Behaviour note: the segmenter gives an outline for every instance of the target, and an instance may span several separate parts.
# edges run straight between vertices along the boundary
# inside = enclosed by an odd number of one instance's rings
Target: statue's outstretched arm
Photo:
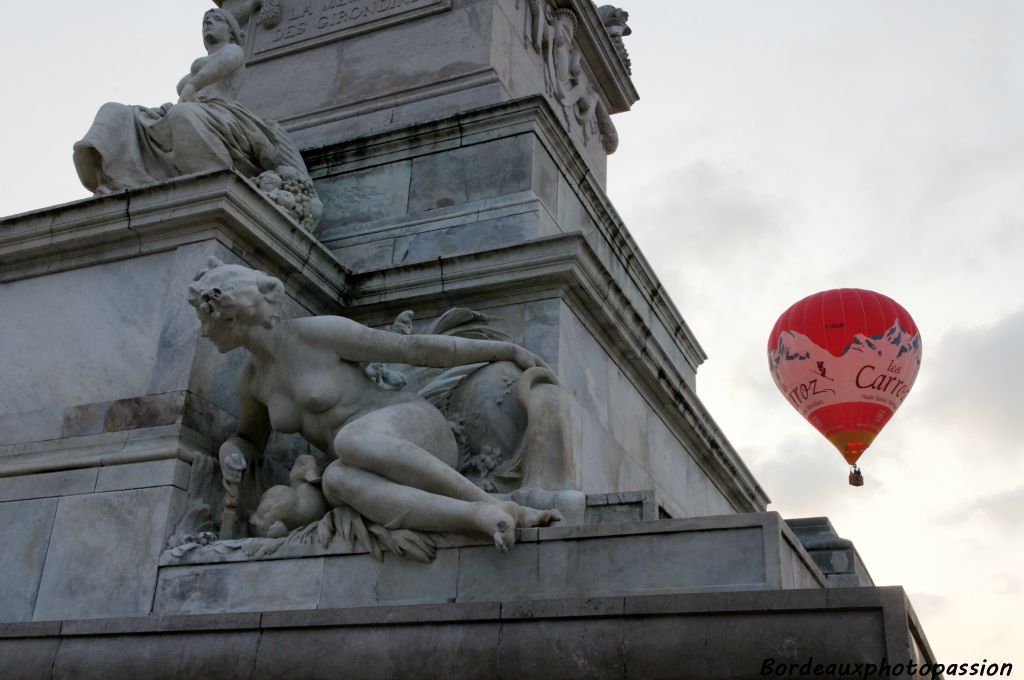
[[[344,359],[357,362],[401,363],[416,366],[445,368],[469,364],[503,361],[512,361],[524,370],[536,366],[547,367],[541,358],[513,343],[428,334],[418,335],[405,335],[376,330],[342,317],[312,317],[307,319],[306,329],[318,342],[330,346]]]

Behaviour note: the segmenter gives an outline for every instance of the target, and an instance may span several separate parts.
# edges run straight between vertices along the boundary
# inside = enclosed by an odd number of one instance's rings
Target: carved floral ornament
[[[278,25],[283,17],[282,0],[213,0],[220,7],[226,7],[234,16],[241,25],[246,25],[250,18],[255,15],[257,24],[265,28],[272,28]]]
[[[575,43],[575,34],[580,20],[573,9],[555,7],[547,0],[529,0],[527,5],[528,27],[527,39],[533,50],[542,56],[546,94],[561,106],[567,125],[574,121],[580,128],[586,145],[592,136],[598,136],[606,153],[613,154],[618,147],[618,135],[607,109],[583,68],[582,55]]]
[[[263,27],[268,29],[276,27],[280,22],[283,15],[280,0],[263,0],[261,9],[257,17],[257,22]]]

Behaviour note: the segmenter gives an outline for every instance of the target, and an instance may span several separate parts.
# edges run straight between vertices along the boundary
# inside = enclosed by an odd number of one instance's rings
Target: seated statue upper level
[[[218,2],[244,19],[249,37],[246,46],[247,79],[239,98],[264,116],[280,121],[303,149],[319,148],[417,123],[440,120],[462,112],[542,94],[559,113],[559,121],[600,182],[604,182],[607,156],[616,150],[618,139],[611,116],[628,110],[638,97],[629,75],[629,61],[621,37],[629,34],[625,12],[610,6],[598,7],[589,0],[225,0]]]

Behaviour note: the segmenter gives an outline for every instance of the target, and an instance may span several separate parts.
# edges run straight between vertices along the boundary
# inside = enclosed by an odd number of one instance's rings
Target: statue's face
[[[233,320],[221,320],[217,321],[211,320],[201,324],[202,331],[202,335],[212,341],[213,343],[221,353],[225,353],[242,346],[243,342],[239,332],[242,329],[239,323]]]
[[[230,42],[231,36],[231,28],[222,13],[215,10],[210,10],[204,15],[203,24],[203,37],[205,42],[220,43]]]
[[[210,339],[222,353],[243,345],[249,326],[273,324],[272,316],[277,308],[281,285],[279,281],[254,270],[234,265],[222,265],[206,272],[196,283],[189,286],[189,301],[196,309],[200,321],[202,335]]]
[[[214,270],[202,278],[197,284],[192,287],[192,291],[199,301],[196,307],[200,322],[202,335],[210,339],[221,352],[227,352],[241,345],[241,339],[237,335],[241,324],[237,318],[237,277],[225,276],[226,272]]]

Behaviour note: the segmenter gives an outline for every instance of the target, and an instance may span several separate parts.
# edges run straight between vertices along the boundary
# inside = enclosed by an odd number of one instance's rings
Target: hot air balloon
[[[814,294],[794,304],[779,317],[768,339],[769,368],[776,385],[792,406],[835,446],[851,466],[850,485],[861,486],[864,479],[856,462],[906,398],[917,376],[921,361],[922,343],[916,324],[904,308],[885,295],[861,289],[835,289]]]

